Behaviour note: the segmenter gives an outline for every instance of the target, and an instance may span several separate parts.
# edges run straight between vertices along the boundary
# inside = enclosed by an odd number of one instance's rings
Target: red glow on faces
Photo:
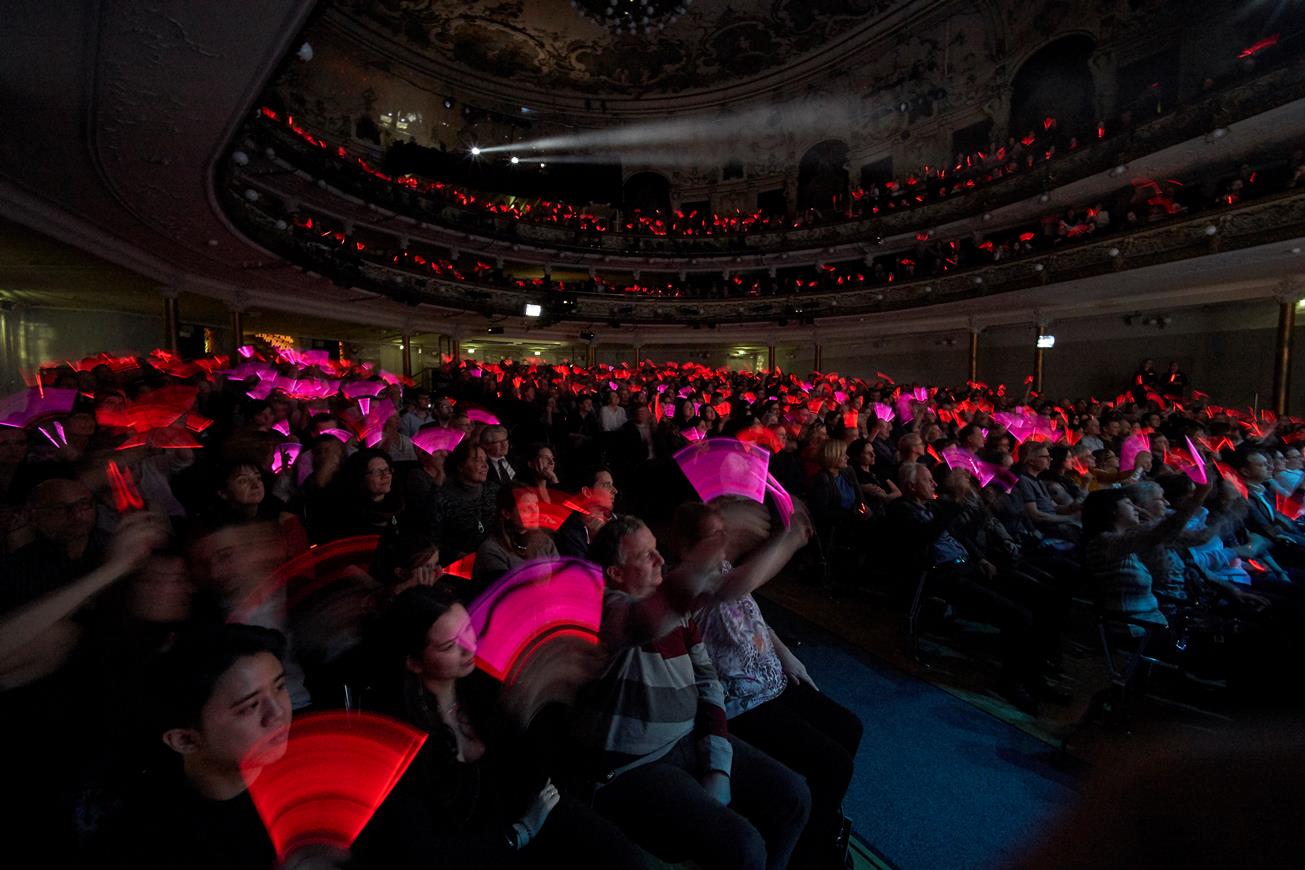
[[[406,771],[429,735],[403,722],[371,713],[319,712],[297,717],[291,724],[283,758],[261,769],[247,789],[281,861],[303,846],[326,845],[347,850]]]

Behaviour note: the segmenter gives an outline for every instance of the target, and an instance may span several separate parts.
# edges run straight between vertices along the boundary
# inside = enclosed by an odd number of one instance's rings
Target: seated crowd
[[[1297,655],[1305,564],[1303,422],[1216,406],[1200,394],[1138,385],[1112,402],[1056,400],[973,383],[952,390],[821,374],[745,373],[687,363],[612,367],[446,361],[424,390],[386,372],[311,352],[243,350],[244,361],[102,356],[43,370],[25,405],[0,427],[0,506],[6,526],[0,584],[0,702],[23,803],[17,819],[48,858],[148,867],[273,866],[278,856],[248,790],[284,754],[292,718],[332,707],[389,714],[429,738],[345,854],[289,856],[355,867],[645,866],[650,857],[706,867],[844,867],[850,826],[841,809],[863,727],[855,715],[820,690],[788,642],[770,626],[753,593],[786,570],[797,581],[838,583],[913,590],[1000,630],[999,692],[1024,711],[1068,699],[1056,679],[1073,599],[1091,598],[1104,616],[1176,653],[1217,635],[1229,642],[1205,647],[1203,666],[1258,701],[1253,655]],[[515,570],[589,562],[603,578],[599,647],[563,646],[521,679],[498,679],[478,665],[475,605]],[[769,475],[794,499],[791,516],[738,494],[701,501],[675,459],[688,446],[724,441],[744,452],[767,448]],[[286,579],[306,572],[318,581],[301,588]]]

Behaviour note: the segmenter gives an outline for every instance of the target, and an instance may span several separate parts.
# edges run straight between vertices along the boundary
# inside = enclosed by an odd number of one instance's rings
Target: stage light
[[[524,310],[525,316],[535,318],[542,316],[542,305],[535,303],[526,303]]]
[[[510,162],[513,166],[519,164],[520,160],[518,156],[513,156],[510,158]]]
[[[471,156],[479,156],[481,153],[481,149],[477,146],[473,146],[470,150]]]
[[[450,97],[446,97],[443,101],[443,106],[446,110],[450,110],[454,107],[455,103],[454,99]]]
[[[1055,344],[1055,335],[1039,335],[1037,339],[1036,346],[1039,348],[1053,348]]]

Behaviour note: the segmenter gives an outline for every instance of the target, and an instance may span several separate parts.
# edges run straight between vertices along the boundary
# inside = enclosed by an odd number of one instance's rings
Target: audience
[[[542,866],[588,853],[614,867],[688,859],[703,867],[842,867],[848,824],[841,811],[862,729],[856,717],[821,691],[789,642],[769,626],[753,593],[782,572],[804,580],[799,554],[814,530],[846,529],[837,542],[858,556],[836,583],[919,588],[922,632],[953,613],[995,625],[1001,640],[994,690],[1027,714],[1069,698],[1056,682],[1074,596],[1094,599],[1102,616],[1159,639],[1153,651],[1179,658],[1189,643],[1244,661],[1248,649],[1294,650],[1302,619],[1302,423],[1218,406],[1196,392],[1175,404],[1156,392],[1064,404],[976,384],[932,389],[829,375],[732,372],[693,364],[590,367],[450,361],[432,371],[430,390],[384,388],[366,414],[340,387],[379,375],[357,364],[254,350],[237,381],[176,372],[160,355],[133,360],[130,376],[100,365],[43,369],[45,386],[73,382],[84,395],[67,415],[76,447],[42,447],[34,428],[0,428],[0,465],[11,510],[0,584],[0,677],[11,744],[50,749],[68,741],[70,699],[105,739],[63,751],[59,765],[22,764],[18,781],[42,799],[24,815],[63,850],[145,866],[271,864],[273,849],[238,771],[276,762],[292,715],[341,703],[389,713],[429,734],[426,745],[352,850],[356,866],[414,866],[438,849],[453,866]],[[465,606],[516,567],[566,556],[592,560],[604,582],[597,658],[543,656],[544,669],[517,682],[481,669]],[[733,494],[701,504],[673,458],[691,439],[734,438],[767,446],[771,476],[795,498],[791,516]],[[181,448],[160,448],[162,425],[204,410],[214,422]],[[90,812],[90,796],[109,794],[116,809]],[[671,530],[664,555],[652,526]]]

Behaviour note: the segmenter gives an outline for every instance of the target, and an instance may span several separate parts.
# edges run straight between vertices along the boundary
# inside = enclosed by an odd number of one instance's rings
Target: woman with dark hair
[[[1109,612],[1167,627],[1168,623],[1153,592],[1153,577],[1141,559],[1141,554],[1163,545],[1180,534],[1212,490],[1218,475],[1210,474],[1207,481],[1179,502],[1174,511],[1164,518],[1144,523],[1139,516],[1138,508],[1123,489],[1104,489],[1091,493],[1084,502],[1082,515],[1085,565],[1095,583],[1104,608]]]
[[[578,802],[561,794],[544,773],[547,757],[510,729],[509,720],[497,703],[500,686],[475,668],[477,639],[467,611],[449,590],[438,585],[409,588],[394,600],[385,620],[394,685],[391,712],[430,735],[406,772],[355,843],[354,852],[371,866],[397,868],[441,866],[464,868],[585,865],[621,868],[642,866],[642,855],[616,828]]]
[[[393,464],[388,454],[379,449],[363,448],[344,460],[339,472],[315,504],[310,504],[309,523],[313,538],[318,543],[356,535],[378,534],[394,524],[403,506],[400,492],[393,487]]]
[[[477,593],[512,568],[526,561],[548,558],[558,558],[559,554],[550,536],[540,528],[540,503],[537,489],[525,486],[501,487],[497,499],[498,528],[479,545],[472,571],[472,589]]]
[[[488,481],[488,460],[486,450],[472,439],[466,438],[458,444],[445,461],[447,479],[445,485],[435,492],[427,520],[431,540],[437,541],[447,564],[473,552],[495,527],[498,485]]]
[[[879,475],[875,470],[876,456],[870,441],[864,438],[858,438],[849,444],[846,451],[850,467],[865,500],[876,508],[881,508],[884,504],[902,495],[896,483]]]

